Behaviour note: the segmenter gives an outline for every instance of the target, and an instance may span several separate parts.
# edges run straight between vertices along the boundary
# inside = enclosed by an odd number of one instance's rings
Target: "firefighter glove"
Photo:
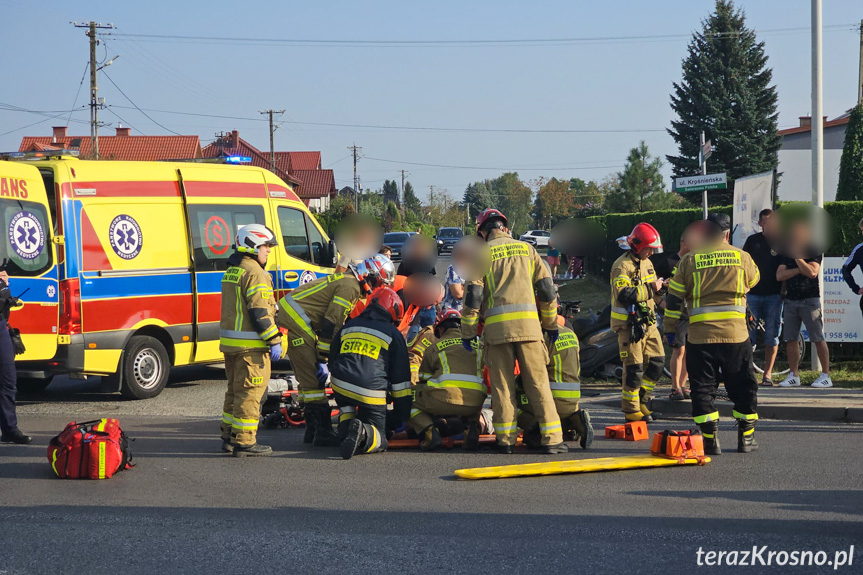
[[[321,386],[325,385],[329,377],[329,371],[328,366],[324,363],[318,363],[317,366],[316,376],[318,381]]]
[[[273,362],[280,360],[282,355],[282,347],[280,343],[270,346],[270,357]]]

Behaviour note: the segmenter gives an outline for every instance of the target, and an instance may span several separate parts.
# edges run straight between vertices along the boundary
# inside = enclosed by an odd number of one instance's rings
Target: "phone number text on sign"
[[[842,267],[846,258],[836,257],[825,257],[823,261],[824,278],[823,291],[823,304],[824,332],[826,340],[830,342],[863,342],[863,317],[859,305],[860,296],[853,293],[842,277]],[[859,268],[854,275],[858,282],[863,281]]]

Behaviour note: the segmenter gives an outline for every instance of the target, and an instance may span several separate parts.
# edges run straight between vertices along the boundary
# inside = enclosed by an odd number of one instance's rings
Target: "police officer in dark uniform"
[[[5,443],[27,444],[31,442],[32,438],[24,434],[18,429],[16,411],[17,376],[14,362],[15,358],[15,349],[9,331],[8,321],[11,309],[20,303],[18,299],[11,295],[9,287],[9,275],[4,271],[0,271],[0,433],[0,442]]]

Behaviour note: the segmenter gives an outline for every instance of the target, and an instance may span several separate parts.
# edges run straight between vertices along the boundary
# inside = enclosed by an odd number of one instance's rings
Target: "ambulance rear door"
[[[10,278],[9,285],[11,293],[21,299],[23,306],[13,310],[8,323],[21,331],[26,352],[16,357],[16,361],[48,360],[54,357],[57,351],[58,309],[59,296],[56,257],[53,241],[54,233],[51,215],[42,177],[37,167],[17,162],[0,161],[0,225],[3,233],[0,242],[0,260],[7,260],[6,270]]]

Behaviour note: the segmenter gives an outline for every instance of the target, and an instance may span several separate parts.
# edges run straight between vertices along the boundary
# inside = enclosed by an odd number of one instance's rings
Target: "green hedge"
[[[848,256],[856,245],[863,241],[858,224],[863,217],[863,201],[845,201],[843,202],[830,202],[825,204],[825,210],[831,216],[834,235],[834,240],[826,255],[831,256]]]
[[[664,210],[636,213],[608,214],[601,216],[593,216],[588,218],[599,222],[605,230],[607,239],[605,253],[597,256],[588,257],[586,263],[588,269],[591,273],[603,276],[607,275],[611,264],[622,252],[616,242],[616,238],[629,234],[637,223],[644,222],[651,223],[659,232],[666,250],[677,252],[680,238],[684,230],[689,224],[702,218],[703,212],[701,208]],[[712,207],[711,212],[716,211],[732,215],[732,206]]]
[[[610,214],[588,218],[600,223],[605,228],[607,241],[605,253],[588,257],[586,262],[589,272],[602,276],[607,275],[611,263],[620,255],[621,251],[615,241],[618,237],[629,234],[634,226],[640,222],[648,222],[656,227],[662,238],[666,251],[676,251],[679,239],[687,225],[694,221],[701,219],[703,213],[701,208],[654,211],[638,213]],[[860,233],[858,223],[863,217],[863,201],[846,201],[825,203],[825,211],[830,215],[835,239],[825,255],[841,257],[849,255],[855,246],[863,240]],[[733,216],[733,206],[711,207],[710,212],[718,211]]]

